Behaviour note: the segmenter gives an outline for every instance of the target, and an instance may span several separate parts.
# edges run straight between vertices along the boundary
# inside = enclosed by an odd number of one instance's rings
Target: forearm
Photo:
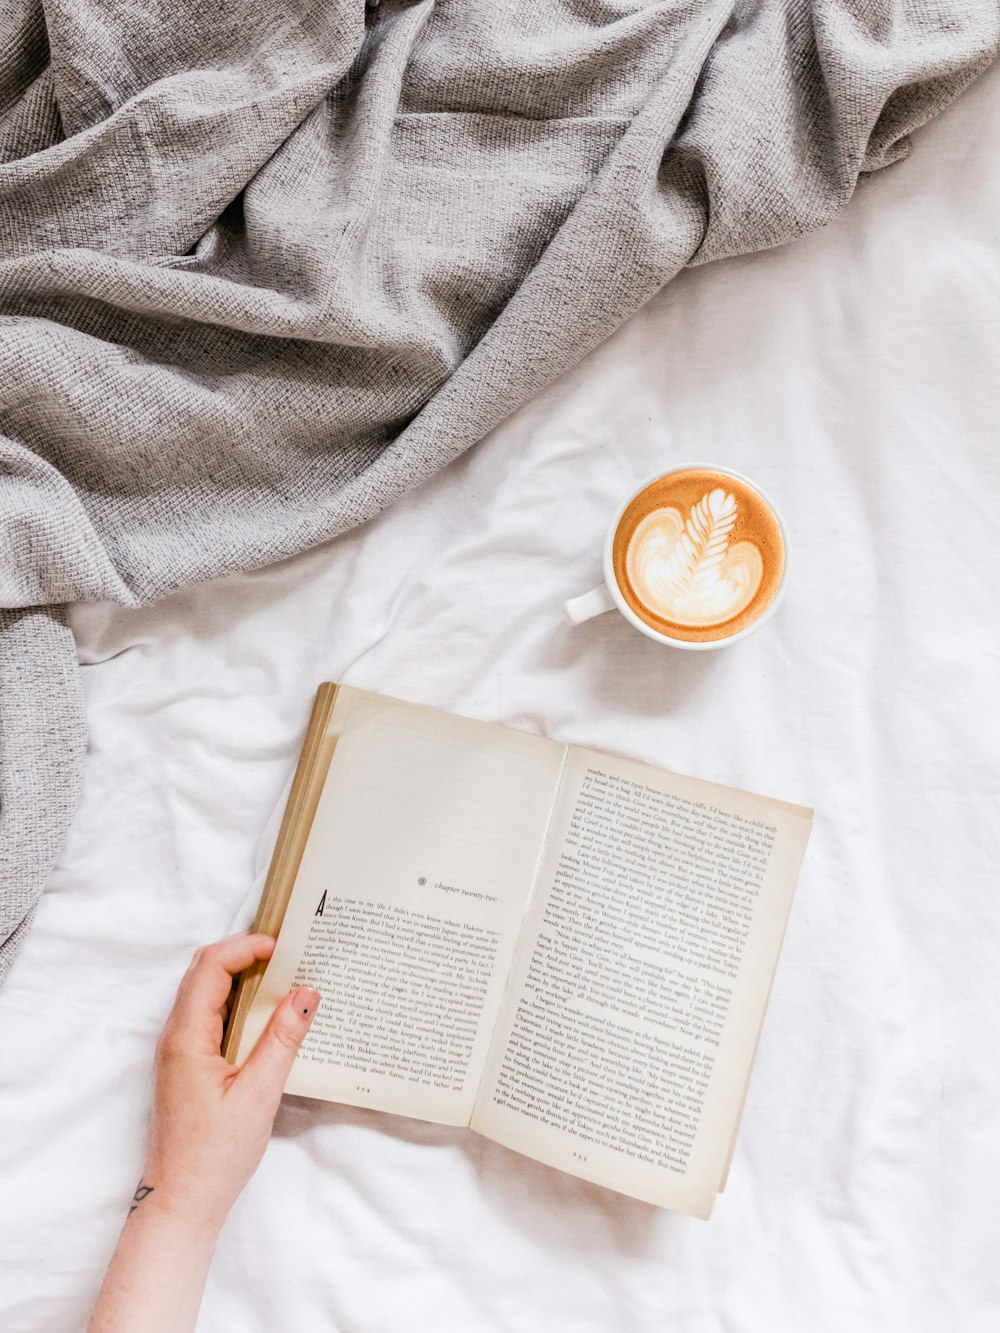
[[[160,1201],[153,1188],[127,1217],[97,1299],[87,1333],[172,1333],[190,1333],[194,1329],[208,1270],[218,1234],[218,1223],[182,1209],[172,1209]]]
[[[178,990],[177,998],[157,1047],[154,1093],[144,1176],[120,1236],[94,1308],[88,1333],[190,1333],[194,1329],[210,1261],[223,1220],[263,1155],[285,1082],[321,999],[311,988],[298,987],[278,1004],[249,1055],[238,1070],[224,1059],[219,1048],[234,974],[272,954],[274,938],[258,934],[236,935],[198,951]]]

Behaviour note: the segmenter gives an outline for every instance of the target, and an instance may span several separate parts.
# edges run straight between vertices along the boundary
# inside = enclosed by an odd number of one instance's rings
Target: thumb
[[[300,1046],[310,1027],[320,1002],[320,992],[308,987],[299,987],[283,999],[277,1006],[242,1068],[238,1077],[241,1084],[248,1086],[260,1097],[273,1100],[276,1107]]]

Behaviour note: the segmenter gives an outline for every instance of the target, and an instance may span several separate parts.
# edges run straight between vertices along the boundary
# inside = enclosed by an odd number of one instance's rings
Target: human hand
[[[220,1049],[233,975],[257,960],[270,957],[276,941],[263,934],[241,934],[199,949],[182,981],[156,1051],[154,1095],[146,1162],[135,1202],[184,1215],[188,1223],[217,1229],[260,1161],[268,1141],[282,1091],[300,1045],[316,1013],[320,998],[317,991],[301,986],[277,1005],[264,1031],[241,1069],[224,1060]]]
[[[176,1001],[157,1047],[153,1108],[144,1174],[102,1284],[89,1325],[89,1333],[182,1333],[193,1329],[215,1241],[225,1215],[263,1156],[282,1091],[296,1054],[316,1012],[320,997],[316,991],[301,987],[280,1002],[243,1067],[238,1070],[222,1057],[220,1048],[233,974],[272,953],[276,941],[262,934],[242,934],[199,949],[178,990]]]

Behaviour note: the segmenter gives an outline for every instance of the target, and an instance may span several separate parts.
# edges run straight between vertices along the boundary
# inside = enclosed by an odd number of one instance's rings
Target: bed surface
[[[729,1184],[709,1225],[654,1209],[540,1166],[466,1132],[288,1097],[263,1164],[224,1228],[197,1327],[204,1333],[629,1331],[635,1333],[987,1332],[1000,1322],[997,1015],[1000,493],[1000,68],[917,136],[911,159],[866,181],[845,214],[825,231],[772,253],[687,271],[597,352],[442,474],[363,529],[280,567],[198,588],[139,613],[105,605],[74,608],[91,731],[83,804],[0,1002],[0,1327],[9,1333],[81,1329],[140,1169],[153,1049],[180,975],[196,946],[249,924],[270,847],[265,833],[293,766],[315,683],[333,678],[816,807],[816,822],[778,973]],[[574,629],[562,622],[560,602],[597,583],[604,526],[623,495],[655,468],[693,461],[731,466],[755,478],[779,503],[791,532],[790,585],[782,608],[758,634],[727,651],[688,654],[654,645],[612,614]]]

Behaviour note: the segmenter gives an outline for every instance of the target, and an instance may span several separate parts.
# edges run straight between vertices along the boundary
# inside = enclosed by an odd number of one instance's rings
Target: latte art
[[[726,471],[707,468],[686,468],[665,474],[641,490],[627,505],[615,529],[611,553],[615,581],[630,611],[659,635],[689,643],[704,643],[727,639],[745,631],[766,612],[778,596],[784,578],[785,552],[781,524],[768,501],[745,479]]]
[[[652,511],[639,523],[627,549],[628,578],[637,597],[651,611],[682,626],[703,627],[724,623],[745,610],[761,585],[764,564],[758,547],[751,541],[730,542],[739,507],[735,496],[720,487],[704,494],[685,519],[680,510],[671,506]]]

